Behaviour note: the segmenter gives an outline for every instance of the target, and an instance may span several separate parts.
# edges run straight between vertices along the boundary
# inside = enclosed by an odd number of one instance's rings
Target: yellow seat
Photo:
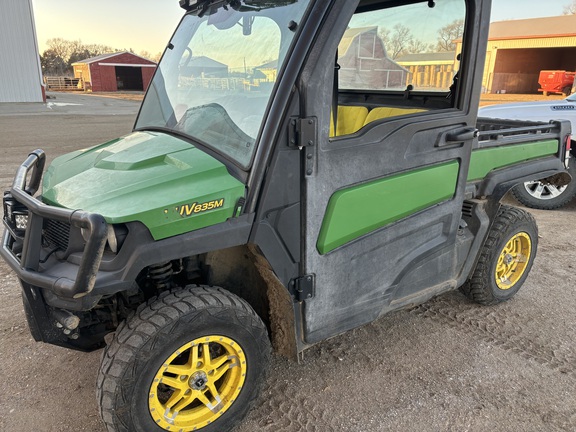
[[[366,117],[363,126],[374,121],[386,118],[405,115],[427,111],[428,110],[423,109],[413,108],[405,108],[383,107],[379,107],[371,110]]]
[[[332,115],[330,122],[330,137],[352,134],[362,128],[365,123],[365,120],[368,114],[368,109],[363,106],[338,106],[337,126],[336,134],[334,134],[334,125]]]

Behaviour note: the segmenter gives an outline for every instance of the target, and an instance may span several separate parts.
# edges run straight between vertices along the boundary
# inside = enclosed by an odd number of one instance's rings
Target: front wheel
[[[502,205],[495,219],[480,253],[476,267],[470,279],[461,287],[461,291],[472,300],[478,303],[486,305],[494,304],[508,300],[516,294],[526,279],[536,256],[538,240],[538,231],[536,223],[532,215],[522,209]]]
[[[570,202],[576,195],[576,160],[572,157],[569,164],[568,171],[573,180],[564,186],[556,186],[547,182],[536,180],[526,182],[516,185],[512,190],[512,194],[519,202],[528,207],[537,209],[550,210],[559,208]]]
[[[265,326],[250,306],[243,300],[222,289],[216,288],[189,287],[164,295],[142,307],[118,329],[112,343],[105,349],[99,374],[97,392],[101,415],[109,431],[121,432],[187,431],[218,432],[231,430],[243,417],[260,390],[270,353],[270,344]]]

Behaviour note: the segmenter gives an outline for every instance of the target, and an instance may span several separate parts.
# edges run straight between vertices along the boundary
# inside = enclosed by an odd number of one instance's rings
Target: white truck
[[[554,100],[493,105],[479,108],[479,116],[492,118],[537,121],[548,121],[552,119],[565,119],[570,121],[573,132],[576,127],[576,92],[562,100]],[[535,179],[522,183],[512,189],[513,196],[523,204],[531,208],[544,209],[557,209],[569,203],[576,195],[576,180],[565,185],[565,181],[554,176],[546,179]],[[576,174],[576,162],[574,158],[576,150],[576,144],[573,138],[568,144],[572,147],[569,155],[571,159],[568,163],[568,170],[573,179]]]

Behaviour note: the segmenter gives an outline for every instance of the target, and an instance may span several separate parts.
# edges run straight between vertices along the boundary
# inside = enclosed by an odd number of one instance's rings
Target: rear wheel
[[[518,291],[526,279],[532,266],[537,251],[538,235],[537,225],[531,214],[521,209],[507,206],[502,206],[495,219],[479,257],[477,265],[470,279],[461,287],[461,291],[472,300],[478,303],[486,305],[495,304],[512,298]]]
[[[98,379],[98,397],[102,417],[109,431],[197,431],[210,432],[231,430],[243,417],[258,393],[270,355],[270,346],[265,326],[249,305],[243,300],[222,289],[191,287],[164,295],[138,310],[136,314],[119,328],[111,344],[105,349]]]
[[[568,86],[564,87],[564,88],[562,92],[564,95],[565,96],[569,96],[571,93],[572,88],[571,86]]]
[[[539,209],[550,210],[559,208],[570,202],[576,195],[576,161],[572,158],[569,165],[568,171],[573,180],[565,186],[556,186],[549,183],[536,180],[525,182],[516,186],[512,190],[513,196],[521,203],[528,207]]]

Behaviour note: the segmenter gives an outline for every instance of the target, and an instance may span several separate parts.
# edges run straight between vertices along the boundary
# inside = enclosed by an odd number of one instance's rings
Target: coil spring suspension
[[[155,285],[158,290],[168,289],[172,286],[171,281],[173,273],[172,262],[167,262],[163,263],[157,264],[149,266],[149,276],[152,281]]]

